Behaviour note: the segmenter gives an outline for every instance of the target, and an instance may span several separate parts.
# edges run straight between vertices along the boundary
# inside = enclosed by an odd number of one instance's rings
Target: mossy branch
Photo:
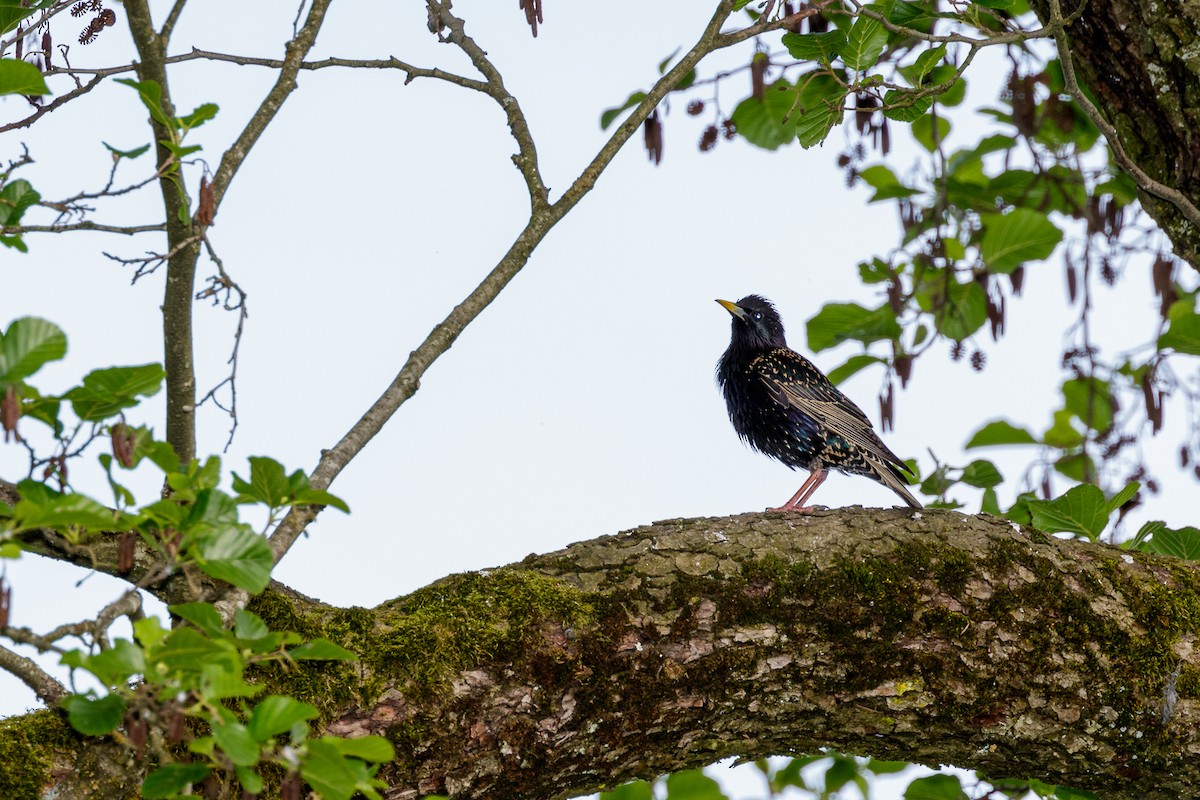
[[[373,609],[335,609],[283,589],[266,592],[250,606],[274,628],[330,638],[361,654],[357,664],[320,664],[260,677],[270,692],[289,693],[320,708],[319,728],[340,735],[382,734],[397,745],[398,759],[381,772],[396,799],[442,792],[458,798],[506,797],[563,798],[732,756],[750,758],[831,748],[843,752],[979,769],[994,777],[1032,777],[1100,793],[1107,800],[1175,798],[1200,784],[1200,658],[1200,564],[1045,536],[1000,519],[942,511],[848,510],[667,521],[576,545],[499,569],[454,576]]]

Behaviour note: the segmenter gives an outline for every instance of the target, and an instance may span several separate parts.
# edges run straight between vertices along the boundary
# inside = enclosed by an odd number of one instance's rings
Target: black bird
[[[904,474],[909,468],[879,439],[866,415],[822,374],[809,360],[787,347],[782,320],[771,302],[758,295],[749,295],[736,302],[716,300],[733,315],[731,343],[719,361],[716,376],[725,398],[730,419],[738,435],[753,448],[793,468],[802,468],[812,472],[794,496],[780,508],[767,510],[809,510],[804,505],[832,469],[855,475],[865,475],[889,487],[914,509],[923,506],[907,489]]]

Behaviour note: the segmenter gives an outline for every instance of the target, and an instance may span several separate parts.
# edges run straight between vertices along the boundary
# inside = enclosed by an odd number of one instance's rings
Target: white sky
[[[422,389],[331,487],[354,511],[349,517],[328,510],[275,572],[279,581],[334,604],[375,605],[450,573],[493,566],[660,519],[741,513],[783,503],[805,477],[743,447],[728,423],[712,370],[729,337],[729,315],[712,300],[761,293],[777,302],[795,348],[805,350],[805,322],[827,302],[880,302],[859,283],[855,264],[897,244],[895,213],[890,205],[866,206],[867,188],[848,189],[834,163],[843,134],[806,153],[797,144],[772,154],[725,140],[708,155],[695,148],[702,128],[675,98],[667,118],[665,161],[657,170],[649,164],[638,136],[622,151],[592,193],[550,234],[523,272],[422,380]],[[327,71],[300,74],[299,87],[235,180],[209,237],[250,300],[238,388],[240,427],[225,464],[245,475],[248,455],[270,454],[291,469],[310,468],[383,390],[415,346],[493,266],[521,227],[528,205],[503,117],[488,97],[424,79],[405,86],[400,71]],[[536,41],[514,4],[462,0],[454,5],[523,106],[538,142],[545,179],[557,198],[605,140],[598,115],[656,77],[656,63],[699,35],[710,4],[612,2],[584,8],[550,0]],[[1059,340],[1074,312],[1063,313],[1062,268],[1053,260],[1027,270],[1026,298],[1009,305],[1008,336],[997,346],[980,336],[989,361],[982,374],[933,353],[918,362],[909,390],[896,394],[896,430],[883,436],[895,452],[931,465],[927,447],[952,464],[994,456],[1009,479],[1001,503],[1012,498],[1026,452],[962,454],[961,446],[982,423],[1003,416],[1042,431],[1060,382]],[[131,257],[162,245],[154,234],[127,240],[83,233],[60,237],[28,236],[29,255],[0,251],[0,326],[26,314],[51,318],[69,334],[69,357],[35,376],[42,391],[62,391],[96,366],[160,361],[161,274],[129,286],[130,270],[105,259],[100,250]],[[48,199],[103,185],[109,164],[101,139],[125,150],[149,141],[134,91],[109,84],[28,129],[0,136],[0,157],[11,159],[24,141],[38,164],[21,172]],[[463,57],[428,34],[421,4],[349,2],[335,4],[312,56],[396,57],[467,73]],[[6,566],[14,589],[13,623],[40,629],[85,617],[120,591],[117,582],[53,564],[30,556]],[[213,167],[273,78],[265,69],[194,63],[175,68],[173,91],[179,113],[209,100],[222,106],[218,118],[192,134]],[[204,49],[278,58],[295,8],[210,1],[186,12],[170,52]],[[1106,316],[1105,340],[1130,348],[1152,337],[1155,321],[1148,276],[1134,275],[1100,297],[1101,314],[1119,302],[1126,312]],[[198,382],[203,391],[224,376],[235,318],[201,305],[196,310]],[[897,498],[873,481],[836,475],[814,497],[821,505],[891,505]],[[123,9],[120,23],[91,47],[71,47],[75,66],[130,61]],[[875,420],[882,369],[863,372],[842,386]],[[1189,516],[1177,479],[1143,517],[1184,525]],[[201,412],[200,450],[220,452],[228,420],[210,406]],[[0,714],[18,713],[36,701],[21,683],[0,674]],[[158,190],[152,189],[103,221],[151,222]],[[109,498],[94,456],[71,467],[78,488]],[[15,481],[26,468],[23,448],[0,447],[0,475]],[[131,417],[163,430],[159,396]],[[813,357],[827,371],[858,350],[851,345]],[[999,80],[1008,66],[986,60],[974,72],[978,83]],[[730,113],[748,77],[736,76],[722,93]],[[26,114],[23,98],[0,102],[0,120]],[[1174,448],[1163,438],[1160,477],[1173,467]],[[150,156],[124,167],[123,179],[141,178]],[[68,41],[76,21],[64,18],[55,39]],[[148,503],[157,480],[149,468],[142,483]],[[744,64],[748,49],[713,63]],[[910,136],[897,125],[892,139],[907,148]],[[978,493],[962,493],[976,511]]]

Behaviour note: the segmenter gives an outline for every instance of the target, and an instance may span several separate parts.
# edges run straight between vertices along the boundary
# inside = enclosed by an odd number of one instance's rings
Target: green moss
[[[383,630],[375,634],[369,650],[368,665],[377,674],[427,692],[443,687],[462,669],[491,660],[514,660],[523,654],[529,637],[536,635],[538,622],[558,624],[566,631],[596,623],[596,611],[587,594],[557,579],[515,569],[500,569],[485,573],[469,573],[450,577],[380,607]],[[540,667],[550,670],[553,665],[547,662]]]
[[[50,710],[42,710],[18,717],[0,720],[0,782],[5,800],[38,800],[42,795],[44,786],[50,782],[51,756],[54,749],[75,749],[77,739],[69,726],[59,714]]]

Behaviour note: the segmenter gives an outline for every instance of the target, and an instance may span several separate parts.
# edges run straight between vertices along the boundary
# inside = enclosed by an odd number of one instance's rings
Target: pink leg
[[[791,499],[781,507],[775,508],[768,508],[767,511],[810,511],[809,507],[802,505],[826,479],[828,473],[823,467],[812,472]]]

